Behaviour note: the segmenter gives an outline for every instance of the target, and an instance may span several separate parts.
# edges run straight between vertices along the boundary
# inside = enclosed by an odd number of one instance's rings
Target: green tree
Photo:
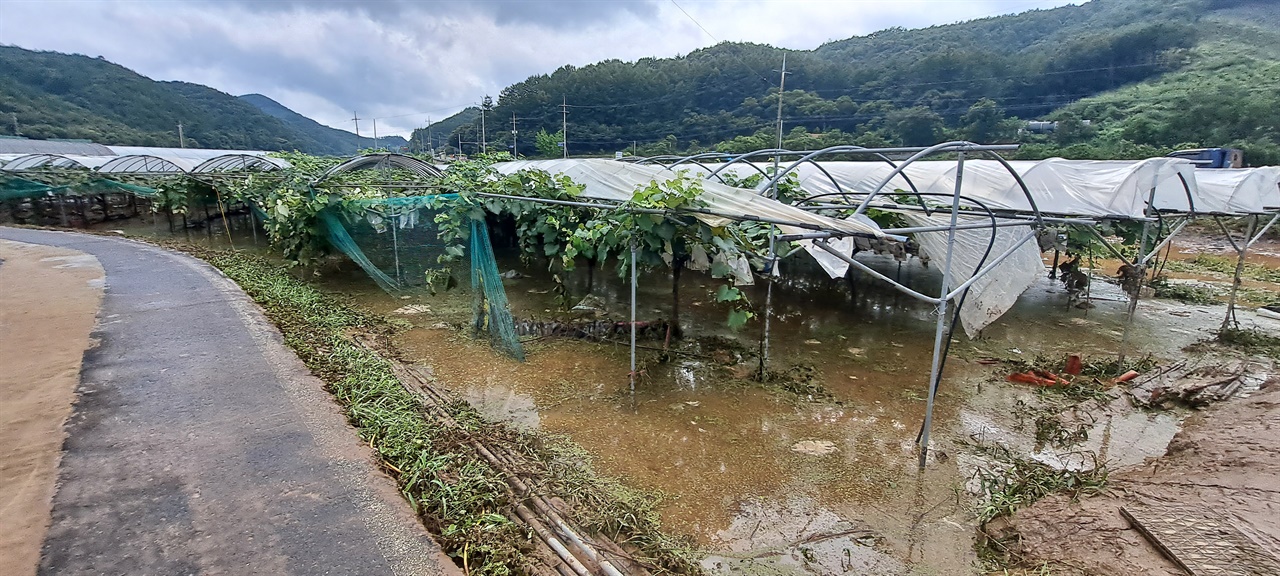
[[[558,131],[554,133],[547,133],[545,129],[540,129],[535,136],[535,146],[540,156],[546,158],[558,158],[563,156],[563,144],[564,135],[562,131]]]
[[[1004,112],[994,101],[988,98],[983,98],[973,104],[960,120],[962,134],[965,139],[977,143],[994,143],[1011,141],[1016,135],[1016,128],[1010,132],[1011,124],[1006,119]]]
[[[885,119],[886,125],[890,132],[901,145],[908,146],[929,146],[940,142],[943,135],[944,126],[942,117],[928,108],[919,106],[911,108],[896,110],[888,114]]]

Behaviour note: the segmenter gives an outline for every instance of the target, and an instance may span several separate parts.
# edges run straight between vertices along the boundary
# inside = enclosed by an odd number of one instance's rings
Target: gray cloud
[[[516,24],[534,24],[553,29],[566,29],[588,24],[613,21],[623,17],[654,18],[658,12],[658,0],[494,0],[467,2],[440,0],[417,1],[413,0],[281,0],[271,1],[251,0],[205,1],[212,5],[239,5],[253,11],[281,13],[296,10],[331,10],[362,14],[378,21],[394,22],[408,15],[418,17],[466,15],[481,15],[489,18],[499,25]]]
[[[259,92],[323,123],[350,130],[353,110],[365,118],[379,118],[379,133],[406,133],[430,116],[437,120],[531,75],[549,73],[566,64],[580,66],[611,58],[669,57],[725,40],[760,42],[800,49],[894,25],[924,26],[1030,8],[1065,4],[1067,0],[869,0],[858,2],[758,0],[748,4],[732,0],[682,1],[686,14],[667,1],[520,1],[516,0],[416,2],[397,0],[375,2],[306,0],[252,1],[173,0],[155,1],[0,0],[0,42],[31,48],[100,55],[155,79],[197,82],[234,94]]]

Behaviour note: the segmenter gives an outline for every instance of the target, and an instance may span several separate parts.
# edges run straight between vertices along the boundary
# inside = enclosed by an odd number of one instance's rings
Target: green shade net
[[[130,184],[107,179],[97,179],[89,183],[83,188],[100,192],[107,192],[130,193],[140,196],[151,197],[159,195],[159,191],[154,188],[134,184]]]
[[[487,224],[482,220],[472,219],[471,224],[470,251],[472,291],[475,299],[473,317],[473,324],[477,330],[487,331],[493,346],[516,359],[524,361],[524,354],[516,333],[514,323],[490,240]]]
[[[119,182],[100,178],[73,185],[52,185],[19,177],[10,176],[0,180],[0,201],[29,199],[54,195],[89,195],[109,193],[127,193],[147,197],[153,197],[159,194],[155,188]]]
[[[320,212],[319,217],[329,243],[352,260],[385,291],[396,294],[412,291],[435,291],[448,289],[449,278],[463,265],[469,265],[474,302],[473,326],[478,332],[486,333],[495,349],[523,362],[524,353],[517,335],[485,222],[477,219],[471,222],[467,244],[459,254],[457,246],[451,246],[439,239],[435,216],[440,212],[430,196],[388,199],[360,200],[348,204],[362,209],[352,212],[329,209]]]
[[[69,186],[55,186],[17,177],[6,177],[0,180],[0,201],[17,200],[40,197],[55,194],[64,194]]]

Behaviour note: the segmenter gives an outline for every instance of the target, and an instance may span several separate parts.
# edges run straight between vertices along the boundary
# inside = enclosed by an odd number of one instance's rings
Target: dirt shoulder
[[[1020,553],[1029,566],[1049,565],[1065,573],[1157,575],[1185,573],[1158,551],[1120,515],[1120,506],[1171,505],[1188,513],[1207,512],[1239,530],[1271,556],[1280,559],[1280,383],[1273,377],[1261,391],[1249,397],[1226,402],[1190,417],[1171,443],[1165,456],[1112,474],[1106,494],[1073,503],[1061,494],[1046,498],[1016,514],[1011,526],[1021,536]]]
[[[51,508],[64,434],[63,423],[71,413],[84,352],[91,344],[90,336],[102,298],[103,268],[95,257],[75,250],[0,240],[0,399],[0,505],[0,565],[15,576],[36,574],[42,543],[49,527]]]

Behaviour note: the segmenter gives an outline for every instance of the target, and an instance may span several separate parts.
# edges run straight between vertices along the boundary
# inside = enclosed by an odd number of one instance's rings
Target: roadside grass
[[[461,435],[422,409],[420,402],[400,385],[388,360],[348,338],[353,333],[388,334],[396,329],[382,318],[364,313],[291,276],[284,268],[261,257],[240,252],[218,251],[181,244],[173,246],[208,261],[242,287],[281,331],[286,342],[326,385],[362,438],[375,451],[387,473],[397,480],[402,492],[447,553],[469,573],[498,576],[536,572],[535,562],[531,556],[533,536],[511,520],[516,503],[502,473],[483,460]],[[572,505],[574,519],[589,533],[602,535],[628,547],[633,559],[655,573],[699,574],[698,556],[690,542],[664,534],[658,523],[656,497],[594,474],[586,454],[566,440],[544,438],[486,421],[465,402],[455,401],[444,408],[470,434],[506,444],[526,457],[529,478]]]

